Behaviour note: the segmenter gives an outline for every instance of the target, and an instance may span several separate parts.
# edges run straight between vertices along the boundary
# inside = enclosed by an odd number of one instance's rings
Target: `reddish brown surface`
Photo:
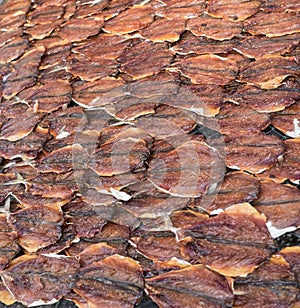
[[[2,0],[0,7],[0,306],[16,303],[14,307],[51,302],[55,305],[81,308],[142,307],[150,298],[160,307],[240,307],[297,308],[300,302],[299,285],[299,190],[300,82],[299,78],[300,6],[297,0],[184,0],[106,0],[100,1],[50,0]]]

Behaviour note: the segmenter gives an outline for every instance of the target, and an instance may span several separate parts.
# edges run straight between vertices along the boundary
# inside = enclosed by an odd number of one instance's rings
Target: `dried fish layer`
[[[251,0],[247,1],[225,0],[153,0],[149,1],[135,0],[37,0],[33,1],[5,0],[0,3],[0,306],[20,303],[26,306],[38,306],[68,300],[68,306],[84,308],[113,307],[142,307],[146,301],[162,307],[298,307],[300,302],[299,290],[300,274],[298,241],[299,233],[299,98],[299,4],[295,1]]]
[[[179,230],[179,236],[181,247],[181,252],[186,260],[190,262],[198,262],[206,265],[215,271],[226,276],[246,276],[251,272],[270,256],[273,248],[273,242],[268,232],[265,222],[266,218],[247,203],[233,205],[225,210],[225,211],[214,217],[208,218],[199,223]]]
[[[280,184],[276,183],[271,180],[265,180],[261,182],[260,192],[257,199],[253,203],[256,209],[267,217],[267,225],[270,233],[273,237],[277,237],[287,232],[293,231],[300,226],[299,216],[300,212],[300,193],[298,189],[290,185]]]
[[[278,129],[284,133],[286,135],[292,138],[300,138],[300,129],[299,125],[300,115],[300,105],[298,102],[294,104],[289,106],[283,110],[273,114],[271,120],[272,125],[273,125]]]

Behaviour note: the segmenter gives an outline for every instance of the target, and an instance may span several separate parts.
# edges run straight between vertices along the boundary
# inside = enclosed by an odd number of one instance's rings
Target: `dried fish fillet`
[[[110,33],[120,35],[133,32],[142,29],[153,21],[153,17],[154,13],[152,6],[148,5],[136,5],[122,12],[115,17],[107,21],[104,26],[104,31]]]
[[[205,54],[217,54],[231,52],[236,45],[236,41],[234,39],[228,40],[217,41],[203,36],[198,37],[187,31],[182,35],[180,40],[173,46],[172,45],[171,49],[179,54],[186,55],[194,53],[198,55]]]
[[[9,225],[7,221],[7,216],[4,214],[0,214],[0,235],[1,239],[0,244],[0,268],[1,270],[5,268],[12,260],[19,251],[20,249],[17,243],[17,234]],[[1,290],[0,293],[1,295]]]
[[[17,94],[22,90],[35,84],[38,71],[38,67],[42,56],[45,50],[43,46],[37,46],[39,47],[34,47],[26,51],[21,58],[16,60],[12,62],[12,66],[10,74],[6,77],[3,86],[3,97],[7,99],[11,98]]]
[[[178,243],[176,241],[175,235],[171,232],[164,231],[166,232],[160,231],[162,232],[138,232],[132,236],[130,240],[136,245],[136,250],[141,253],[148,258],[154,261],[167,261],[173,258],[182,259],[180,252]]]
[[[14,60],[22,55],[29,46],[29,43],[27,37],[12,37],[6,44],[0,47],[0,63],[4,63],[2,64],[8,63]]]
[[[50,82],[36,86],[31,87],[24,90],[18,95],[20,99],[25,101],[29,104],[36,110],[39,112],[52,112],[66,105],[70,102],[72,89],[70,83],[66,80],[57,80],[54,82]]]
[[[167,49],[166,43],[153,43],[150,41],[144,41],[132,46],[121,55],[118,60],[121,64],[120,70],[130,75],[132,78],[134,80],[150,76],[159,72],[170,64],[173,56],[173,53]]]
[[[242,29],[240,24],[226,20],[213,18],[207,15],[202,15],[201,17],[197,18],[188,19],[186,29],[190,31],[197,36],[204,36],[211,39],[218,40],[228,40],[234,37],[239,35]]]
[[[204,84],[225,85],[231,82],[235,78],[238,71],[237,63],[235,61],[221,57],[211,54],[206,55],[202,55],[194,57],[187,58],[180,61],[176,64],[177,67],[182,74],[191,79],[192,82],[196,84]]]
[[[200,262],[221,274],[227,276],[245,276],[251,272],[270,256],[273,243],[265,224],[265,216],[261,215],[248,203],[243,203],[229,207],[223,212],[214,217],[208,218],[197,224],[189,227],[183,228],[179,231],[179,235],[181,246],[181,252],[187,261]]]
[[[68,146],[68,145],[62,148],[53,151],[43,156],[40,161],[38,167],[39,171],[43,173],[47,173],[51,172],[58,173],[63,173],[71,171],[74,163],[79,165],[80,163],[84,163],[85,159],[84,158],[84,151],[81,145],[77,144],[72,144],[74,145]],[[72,159],[75,157],[76,158],[76,162]]]
[[[189,206],[196,207],[200,209],[203,208],[208,212],[212,214],[219,212],[232,205],[247,202],[252,202],[257,199],[260,189],[260,184],[258,180],[253,176],[252,176],[247,173],[238,171],[227,173],[225,176],[219,187],[217,188],[215,192],[206,194],[201,198],[197,198],[193,200],[189,203]]]
[[[74,258],[55,255],[49,255],[45,256],[39,255],[24,255],[15,259],[8,268],[1,272],[0,274],[5,285],[16,300],[27,306],[31,305],[32,306],[55,303],[71,290],[74,284],[79,267],[78,261]]]
[[[149,39],[154,42],[162,42],[166,41],[170,42],[174,42],[179,40],[181,34],[184,32],[185,28],[185,19],[181,18],[174,18],[172,19],[158,19],[153,22],[148,26],[141,31],[140,33],[143,38]]]
[[[169,19],[173,19],[178,17],[187,19],[192,18],[194,18],[202,14],[204,10],[205,6],[205,1],[201,0],[202,1],[196,0],[186,0],[183,2],[180,0],[166,0],[162,1],[163,5],[159,5],[156,11],[157,15],[165,17]]]
[[[276,163],[279,156],[284,153],[284,146],[281,140],[274,136],[268,136],[264,134],[260,133],[261,134],[251,134],[247,136],[232,137],[228,137],[225,141],[226,161],[227,166],[233,169],[239,169],[250,172],[256,174],[260,173],[272,167]]]
[[[296,13],[284,12],[271,12],[267,13],[259,12],[259,13],[245,21],[244,26],[246,31],[247,31],[253,35],[258,35],[263,34],[269,37],[278,37],[283,36],[288,34],[299,33],[300,31],[300,21],[299,17]]]
[[[118,249],[108,245],[105,243],[98,243],[92,245],[88,247],[78,254],[79,261],[82,267],[85,267],[95,262],[101,261],[101,260],[105,259],[105,258],[118,253]]]
[[[72,97],[80,106],[84,106],[86,108],[93,107],[97,107],[110,104],[112,102],[118,97],[122,97],[124,94],[125,84],[123,80],[119,78],[108,77],[104,77],[95,81],[89,82],[80,82],[73,84],[74,91]]]
[[[192,117],[186,112],[177,108],[165,105],[161,105],[154,108],[154,113],[147,115],[138,117],[134,122],[137,127],[149,133],[150,135],[159,139],[163,139],[168,136],[177,135],[183,135],[189,133],[196,125],[196,123]]]
[[[218,274],[201,265],[193,265],[183,269],[171,271],[152,278],[146,279],[146,289],[152,299],[161,307],[166,308],[171,306],[176,307],[189,307],[187,308],[197,307],[201,308],[207,307],[211,308],[216,307],[220,308],[232,304],[233,298],[232,289],[229,282],[225,277]]]
[[[18,241],[20,245],[29,252],[35,252],[39,249],[47,246],[56,242],[60,238],[61,234],[61,228],[63,221],[63,215],[61,211],[56,208],[51,208],[46,206],[42,207],[33,206],[18,211],[14,213],[10,214],[8,220],[13,229],[17,232],[18,236]]]
[[[275,164],[270,170],[267,170],[261,175],[266,178],[270,178],[276,182],[280,183],[288,179],[297,184],[298,184],[300,180],[299,157],[300,143],[300,139],[291,139],[283,141],[285,148],[286,146],[285,152],[282,159]]]
[[[229,0],[209,0],[207,9],[209,14],[217,18],[222,18],[229,21],[236,21],[234,22],[242,21],[253,15],[258,11],[262,1],[256,0],[245,1]]]
[[[296,102],[300,97],[297,84],[287,82],[279,87],[275,89],[267,90],[263,90],[255,86],[247,85],[237,91],[237,92],[230,96],[230,100],[244,106],[252,108],[260,112],[274,112],[282,110]]]
[[[74,287],[74,291],[83,297],[88,303],[90,308],[103,307],[109,307],[128,308],[133,306],[141,297],[144,284],[141,269],[138,263],[130,258],[117,255],[112,255],[101,261],[95,262],[82,268],[81,269],[78,274],[78,279]]]
[[[78,43],[78,46],[75,46],[72,50],[74,53],[79,54],[91,59],[115,59],[119,57],[132,42],[133,40],[125,36],[107,34],[105,33],[100,33],[100,34],[83,42]]]
[[[61,28],[58,32],[57,34],[63,39],[67,42],[75,42],[84,40],[91,36],[95,35],[99,33],[104,23],[103,18],[100,16],[91,16],[86,18],[78,19],[72,19],[63,24]]]
[[[267,225],[270,233],[273,237],[277,237],[287,232],[293,231],[300,226],[300,194],[299,190],[294,187],[290,185],[278,184],[271,180],[265,180],[261,182],[260,192],[257,200],[254,201],[253,204],[258,211],[264,214],[267,218]]]
[[[74,76],[79,78],[85,81],[94,81],[101,78],[116,74],[118,65],[117,61],[109,59],[95,59],[95,61],[85,56],[77,54],[71,54],[67,60],[66,71],[70,73]]]
[[[292,34],[281,37],[270,38],[266,37],[252,36],[246,38],[233,48],[244,55],[244,56],[257,59],[270,57],[274,55],[283,55],[291,51],[298,45],[300,38],[300,33],[295,33],[297,34]]]
[[[298,293],[298,290],[294,275],[289,266],[288,262],[280,255],[273,255],[269,261],[265,263],[259,268],[245,278],[236,278],[234,285],[235,300],[233,307],[252,307],[256,306],[276,307],[292,307],[292,305],[295,301]]]
[[[210,186],[222,180],[224,173],[224,166],[223,161],[220,157],[216,149],[210,147],[206,144],[198,141],[191,140],[183,143],[167,152],[162,152],[156,157],[151,160],[149,166],[149,180],[160,190],[174,196],[187,197],[193,197],[200,196],[208,190]]]
[[[97,232],[101,232],[102,228],[107,222],[98,212],[97,206],[94,206],[80,200],[75,199],[63,207],[68,222],[74,226],[76,232],[76,236],[78,237],[93,238]]]
[[[299,102],[289,106],[283,110],[272,115],[271,118],[271,124],[275,127],[281,131],[286,135],[293,138],[300,138],[300,128],[299,124],[300,116],[300,106]]]
[[[152,139],[146,132],[137,128],[124,125],[119,127],[120,131],[113,138],[102,143],[91,158],[89,163],[89,167],[100,176],[110,176],[125,173],[131,171],[137,172],[144,170],[146,162],[150,153],[149,147],[151,143]]]
[[[289,76],[295,76],[299,75],[299,68],[296,62],[292,59],[286,58],[280,56],[274,57],[269,57],[265,59],[260,59],[256,61],[249,64],[245,69],[241,71],[239,75],[238,80],[242,82],[246,82],[247,84],[254,85],[258,86],[263,89],[271,89],[278,88],[281,84],[284,79]]]
[[[258,133],[266,128],[270,124],[270,120],[268,115],[257,112],[252,109],[239,106],[232,104],[226,104],[221,107],[220,111],[216,117],[216,120],[219,126],[219,131],[223,134],[233,136],[243,135],[247,135],[253,133]],[[251,123],[248,122],[251,117]],[[205,121],[203,123],[205,126]]]

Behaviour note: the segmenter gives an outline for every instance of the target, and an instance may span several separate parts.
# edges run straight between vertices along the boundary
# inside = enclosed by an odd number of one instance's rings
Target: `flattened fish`
[[[298,293],[297,283],[288,263],[281,255],[273,255],[269,261],[263,264],[246,278],[236,278],[234,284],[235,301],[233,307],[237,308],[244,307],[248,308],[257,307],[291,307],[295,301]]]
[[[1,272],[1,276],[5,285],[16,300],[27,306],[31,305],[35,306],[38,305],[55,303],[70,291],[74,284],[79,267],[78,261],[74,258],[68,257],[61,255],[49,255],[45,256],[39,255],[24,255],[14,260],[7,269]]]
[[[299,184],[300,180],[300,167],[299,161],[300,143],[300,139],[290,139],[283,142],[286,149],[282,159],[279,160],[271,169],[264,172],[261,176],[266,178],[270,178],[276,182],[280,183],[288,179],[297,184]]]
[[[0,246],[0,270],[4,269],[12,260],[19,251],[20,249],[17,243],[17,234],[9,225],[7,221],[7,217],[6,215],[1,213],[0,216],[0,239],[1,237]],[[0,291],[1,289],[1,281],[0,283]],[[1,295],[1,290],[0,293]]]
[[[98,213],[97,206],[90,205],[83,201],[79,199],[74,199],[70,203],[66,204],[63,208],[67,221],[73,225],[75,229],[77,237],[94,238],[95,234],[101,231],[104,225],[108,222]]]
[[[229,100],[237,103],[244,106],[252,108],[260,112],[274,112],[282,110],[288,106],[291,105],[300,98],[300,94],[297,88],[297,84],[286,82],[283,85],[275,89],[269,90],[263,90],[255,86],[247,85],[240,89],[232,95],[230,96]]]
[[[34,252],[41,248],[45,247],[56,242],[60,238],[61,234],[61,228],[63,221],[63,215],[61,211],[56,208],[52,208],[45,206],[41,207],[35,206],[31,206],[33,207],[23,209],[16,212],[10,214],[8,220],[13,229],[17,232],[18,236],[18,241],[20,245],[29,252]]]
[[[152,139],[147,133],[137,128],[124,125],[126,126],[119,126],[120,132],[111,139],[101,144],[91,158],[89,163],[89,167],[100,176],[110,176],[128,172],[128,171],[132,171],[136,172],[144,170],[148,158],[150,154],[149,146],[150,146]]]
[[[125,255],[126,253],[129,237],[129,228],[125,226],[109,222],[105,225],[104,225],[100,232],[95,234],[94,238],[86,239],[81,239],[78,243],[74,242],[66,251],[68,255],[75,256],[79,255],[81,253],[86,249],[100,243],[106,244],[113,248],[117,250],[117,253],[121,255]]]
[[[25,104],[21,106],[24,112],[20,112],[21,108],[16,107],[11,110],[15,109],[16,113],[14,114],[12,118],[8,118],[6,122],[2,126],[0,129],[0,139],[11,141],[17,141],[29,135],[33,130],[36,126],[43,115],[40,113],[36,113],[32,108],[28,108]],[[20,121],[20,117],[22,117],[22,122]]]
[[[97,243],[89,246],[81,252],[78,255],[78,257],[81,267],[85,267],[95,262],[101,261],[107,257],[118,253],[118,249],[108,245],[105,243]]]
[[[185,142],[174,148],[161,153],[150,161],[149,168],[149,180],[160,190],[174,196],[187,197],[193,197],[200,196],[208,190],[210,186],[218,182],[223,178],[224,172],[224,164],[217,151],[206,144],[198,141],[191,140]]]
[[[300,32],[300,18],[297,13],[283,12],[271,12],[267,13],[261,12],[251,17],[244,22],[244,29],[253,35],[258,35],[263,34],[269,37],[277,37]]]
[[[145,27],[153,21],[154,11],[151,5],[136,5],[122,12],[115,17],[107,21],[104,26],[103,30],[106,32],[119,35],[130,33],[141,29]]]
[[[125,36],[107,34],[105,33],[100,33],[100,34],[83,42],[78,43],[78,46],[75,46],[72,50],[73,52],[84,56],[91,59],[115,59],[119,57],[132,42],[132,40]]]
[[[271,116],[271,124],[281,131],[286,135],[293,138],[300,138],[300,127],[299,123],[300,119],[300,105],[298,102],[281,111],[276,113]]]
[[[178,235],[182,246],[181,252],[187,261],[200,262],[217,272],[226,276],[245,276],[251,272],[270,256],[273,243],[273,241],[269,234],[265,224],[266,218],[260,214],[248,203],[244,203],[231,206],[221,213],[215,216],[202,221],[195,225],[180,229]]]
[[[44,55],[41,61],[39,69],[44,71],[40,72],[44,83],[46,78],[47,72],[48,70],[48,74],[56,72],[55,78],[56,76],[55,82],[59,77],[58,71],[62,70],[65,71],[65,62],[70,53],[71,48],[71,44],[65,41],[57,36],[52,36],[43,39],[36,42],[36,44],[44,46],[46,50]]]
[[[136,246],[137,251],[153,261],[167,261],[173,258],[182,259],[180,252],[179,246],[176,240],[174,233],[166,231],[149,232],[137,231],[130,239]]]
[[[63,39],[68,42],[75,42],[84,40],[89,37],[95,35],[99,33],[104,23],[103,18],[100,16],[91,16],[86,18],[78,19],[71,19],[64,24],[63,24],[61,28],[58,32],[57,34]]]
[[[236,21],[234,22],[242,21],[253,15],[258,11],[261,4],[260,0],[241,1],[233,0],[209,0],[207,8],[210,15],[218,18],[222,18],[229,21]]]
[[[236,45],[236,39],[218,41],[204,37],[205,36],[197,37],[189,32],[185,32],[178,43],[170,48],[170,50],[174,51],[178,54],[184,55],[193,54],[199,55],[210,54],[216,54],[227,53],[233,50]]]
[[[203,55],[192,57],[187,58],[180,61],[175,65],[183,75],[191,79],[192,82],[196,84],[204,84],[225,85],[231,82],[235,78],[238,71],[237,63],[233,60],[231,60],[211,54]]]
[[[161,105],[154,108],[154,114],[144,115],[146,116],[141,116],[134,121],[135,125],[139,128],[147,132],[152,136],[157,138],[162,139],[168,136],[177,135],[184,135],[190,132],[196,125],[195,120],[186,111],[166,105]]]
[[[70,107],[72,108],[63,109],[53,112],[48,116],[44,118],[40,125],[42,125],[48,128],[50,133],[53,137],[58,140],[66,138],[71,135],[78,132],[83,129],[83,125],[87,123],[86,122],[84,117],[85,115],[82,107]]]
[[[223,103],[225,96],[224,89],[220,86],[211,84],[203,84],[191,85],[183,85],[179,88],[179,92],[166,98],[164,102],[169,105],[177,108],[181,108],[193,112],[188,114],[192,116],[195,113],[201,116],[213,117],[218,114],[219,110]],[[214,124],[218,127],[217,121],[215,119]],[[211,93],[215,94],[212,97]]]
[[[187,19],[192,18],[194,18],[202,14],[204,10],[205,6],[205,1],[200,0],[186,0],[183,2],[180,0],[166,0],[162,1],[163,5],[159,5],[156,10],[156,14],[160,16],[163,16],[169,19],[173,19],[178,17]]]
[[[46,173],[40,174],[34,178],[33,177],[27,185],[27,191],[33,195],[38,195],[45,198],[55,198],[59,199],[72,198],[74,192],[78,190],[76,181],[75,176],[73,172],[61,174],[51,173]]]
[[[283,249],[278,253],[283,256],[286,261],[290,264],[291,269],[293,272],[298,282],[300,281],[300,261],[299,263],[300,257],[299,259],[300,254],[300,250],[299,246],[290,246],[292,247],[287,247]]]
[[[150,41],[144,41],[132,46],[122,54],[118,59],[121,64],[120,70],[130,75],[132,78],[134,80],[149,76],[158,73],[164,68],[168,66],[172,60],[173,54],[167,47],[167,43],[154,43]]]
[[[293,231],[300,226],[300,191],[296,188],[290,185],[278,184],[271,180],[262,180],[261,183],[260,192],[257,200],[254,201],[253,204],[258,211],[264,214],[267,218],[267,226],[271,235],[275,238],[287,232]]]
[[[300,33],[295,33],[297,34],[292,34],[281,37],[270,38],[266,37],[254,36],[247,37],[234,47],[235,50],[243,54],[244,56],[257,59],[270,57],[274,55],[283,55],[293,50],[299,43],[300,37]]]
[[[58,173],[63,173],[71,171],[74,165],[78,166],[81,164],[82,168],[84,168],[84,163],[86,162],[85,153],[81,145],[77,144],[72,145],[63,147],[53,151],[43,156],[40,160],[38,166],[39,171],[43,173],[47,173],[51,172]],[[73,160],[75,157],[76,161]]]
[[[73,84],[73,92],[72,99],[81,106],[87,108],[98,107],[110,104],[112,102],[123,95],[125,90],[125,84],[123,80],[119,78],[105,77],[98,80],[91,82],[83,82],[83,81]]]
[[[258,86],[263,89],[273,89],[279,87],[284,79],[289,76],[298,76],[300,72],[299,67],[296,62],[292,59],[286,58],[279,56],[275,56],[273,57],[269,57],[265,59],[260,59],[256,61],[249,64],[246,68],[241,71],[239,75],[238,80],[242,82],[246,82],[247,84],[254,85]]]
[[[163,216],[172,212],[172,211],[184,208],[188,203],[189,199],[187,198],[170,196],[169,194],[160,192],[159,190],[155,189],[155,190],[148,192],[135,193],[131,199],[127,201],[122,203],[122,207],[133,214],[137,217],[146,218],[150,218],[165,217]]]
[[[106,307],[125,308],[130,308],[140,300],[144,284],[141,268],[138,263],[130,258],[117,255],[112,255],[101,261],[95,262],[81,269],[78,274],[78,279],[74,287],[74,291],[84,298],[88,303],[90,308]]]
[[[35,9],[31,10],[27,16],[27,21],[25,25],[26,27],[25,32],[31,35],[33,39],[42,39],[50,35],[52,31],[58,28],[62,21],[62,17],[64,13],[64,7],[59,5],[49,5],[36,5]]]
[[[46,112],[46,113],[55,111],[61,107],[66,106],[70,102],[71,98],[72,89],[70,83],[66,80],[58,80],[44,84],[36,85],[32,87],[26,89],[22,91],[19,95],[20,99],[25,101],[30,104],[33,108],[39,112]]]
[[[278,158],[284,151],[284,146],[281,140],[274,136],[268,136],[262,133],[258,134],[251,134],[247,136],[231,137],[225,137],[226,165],[231,168],[235,169],[239,169],[250,172],[255,174],[263,172],[264,170],[269,169],[275,164]]]
[[[21,58],[16,60],[12,64],[12,70],[5,80],[3,87],[3,97],[7,99],[11,98],[17,94],[22,90],[30,86],[34,86],[37,76],[38,68],[41,58],[44,53],[45,49],[42,45],[37,47],[33,47],[25,52]]]
[[[266,128],[270,124],[270,120],[268,115],[257,112],[250,108],[243,107],[233,104],[225,104],[220,110],[220,111],[216,117],[216,120],[219,126],[219,131],[223,134],[233,136],[241,135],[239,136],[247,135],[253,133],[258,133]],[[205,125],[205,121],[203,124]]]
[[[73,53],[68,57],[66,71],[70,73],[74,76],[79,78],[85,81],[94,81],[103,77],[107,77],[109,75],[114,75],[117,71],[118,64],[117,61],[109,59],[96,59],[95,61],[85,56]]]
[[[149,39],[154,42],[165,42],[163,41],[173,42],[178,41],[181,35],[185,29],[185,19],[181,18],[174,18],[172,19],[158,19],[153,22],[148,26],[141,31],[140,33],[143,38]]]
[[[29,42],[27,37],[23,36],[23,37],[19,36],[21,37],[16,36],[18,37],[14,37],[11,39],[4,45],[0,47],[0,63],[4,63],[2,64],[8,63],[14,60],[22,55],[29,46]]]
[[[207,15],[202,15],[201,17],[189,19],[187,23],[186,29],[191,31],[194,35],[199,36],[204,36],[211,39],[218,40],[227,40],[231,39],[236,36],[237,36],[241,33],[242,29],[241,25],[227,20],[213,18]]]
[[[189,204],[189,206],[196,207],[200,209],[204,208],[208,212],[212,214],[219,212],[232,205],[247,202],[252,202],[257,199],[259,192],[260,186],[259,182],[255,177],[243,172],[237,171],[226,174],[219,187],[217,188],[215,192],[206,194],[201,198],[192,200]]]
[[[191,308],[195,307],[204,308],[220,308],[232,304],[233,299],[232,288],[228,279],[210,270],[202,265],[193,265],[183,269],[171,271],[152,278],[146,279],[146,290],[150,297],[162,308],[173,307],[182,307]]]

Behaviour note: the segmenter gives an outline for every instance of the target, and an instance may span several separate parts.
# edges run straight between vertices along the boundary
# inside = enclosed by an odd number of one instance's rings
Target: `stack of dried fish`
[[[144,0],[1,0],[0,5],[0,94],[0,306],[21,303],[26,307],[69,301],[80,308],[141,307],[145,301],[151,301],[153,307],[266,307],[295,308],[300,306],[300,79],[300,8],[299,1],[275,0]]]

